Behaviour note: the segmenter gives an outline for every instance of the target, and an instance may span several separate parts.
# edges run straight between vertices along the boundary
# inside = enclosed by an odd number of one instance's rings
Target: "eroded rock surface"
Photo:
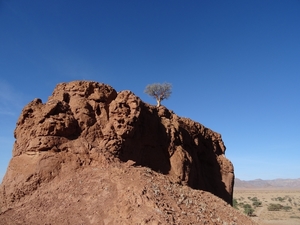
[[[122,91],[117,93],[111,86],[95,82],[76,81],[58,84],[46,103],[42,103],[41,99],[35,99],[24,108],[19,118],[15,131],[15,141],[12,158],[0,188],[1,212],[25,203],[30,196],[45,186],[70,179],[82,170],[117,167],[131,161],[131,167],[147,167],[164,177],[172,183],[190,187],[197,190],[207,191],[219,197],[231,205],[232,201],[234,174],[232,163],[225,157],[225,147],[220,134],[216,133],[200,124],[189,119],[180,117],[163,106],[158,108],[144,103],[133,93],[129,91]]]

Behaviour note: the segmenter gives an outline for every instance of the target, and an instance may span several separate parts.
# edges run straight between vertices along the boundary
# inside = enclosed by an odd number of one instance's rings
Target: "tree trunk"
[[[159,99],[157,99],[157,106],[158,108],[161,104],[161,100]]]

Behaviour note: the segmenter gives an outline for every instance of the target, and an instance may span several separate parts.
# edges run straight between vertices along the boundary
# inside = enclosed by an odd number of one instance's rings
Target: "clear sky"
[[[0,0],[0,174],[0,181],[4,175],[13,149],[15,125],[23,107],[35,98],[40,98],[45,102],[58,83],[76,80],[91,80],[109,84],[118,91],[131,90],[145,102],[156,104],[154,100],[143,92],[147,84],[167,82],[173,84],[173,92],[170,98],[161,103],[179,115],[190,118],[221,134],[227,148],[226,155],[234,164],[236,177],[244,180],[286,178],[300,178],[300,118],[300,87],[300,0],[294,0],[230,0],[226,1],[205,0],[185,1],[169,0],[115,0],[111,1],[59,0],[44,1],[38,0]]]

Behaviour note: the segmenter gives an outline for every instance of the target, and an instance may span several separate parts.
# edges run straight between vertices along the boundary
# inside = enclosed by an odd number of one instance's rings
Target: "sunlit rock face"
[[[56,182],[67,177],[72,178],[80,169],[97,168],[121,164],[130,161],[135,166],[147,167],[167,177],[170,181],[193,188],[210,192],[231,204],[234,178],[233,164],[225,157],[225,147],[219,134],[190,119],[180,117],[164,106],[156,107],[145,103],[131,91],[122,91],[117,93],[111,86],[97,82],[79,81],[58,84],[46,103],[37,98],[25,106],[18,120],[14,135],[16,139],[13,150],[13,156],[9,164],[6,174],[0,187],[1,205],[3,211],[20,203],[34,192],[47,183]]]

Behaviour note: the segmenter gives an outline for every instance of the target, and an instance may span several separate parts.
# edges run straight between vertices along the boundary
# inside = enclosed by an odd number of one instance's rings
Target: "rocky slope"
[[[60,83],[45,104],[39,99],[35,99],[24,108],[19,118],[15,132],[15,142],[12,158],[0,188],[0,220],[4,224],[193,224],[197,223],[206,224],[253,224],[251,220],[231,208],[233,185],[234,179],[233,166],[225,156],[225,147],[219,134],[189,119],[179,117],[171,111],[162,106],[158,108],[144,103],[130,91],[117,92],[110,86],[95,82],[76,81],[68,83]]]

